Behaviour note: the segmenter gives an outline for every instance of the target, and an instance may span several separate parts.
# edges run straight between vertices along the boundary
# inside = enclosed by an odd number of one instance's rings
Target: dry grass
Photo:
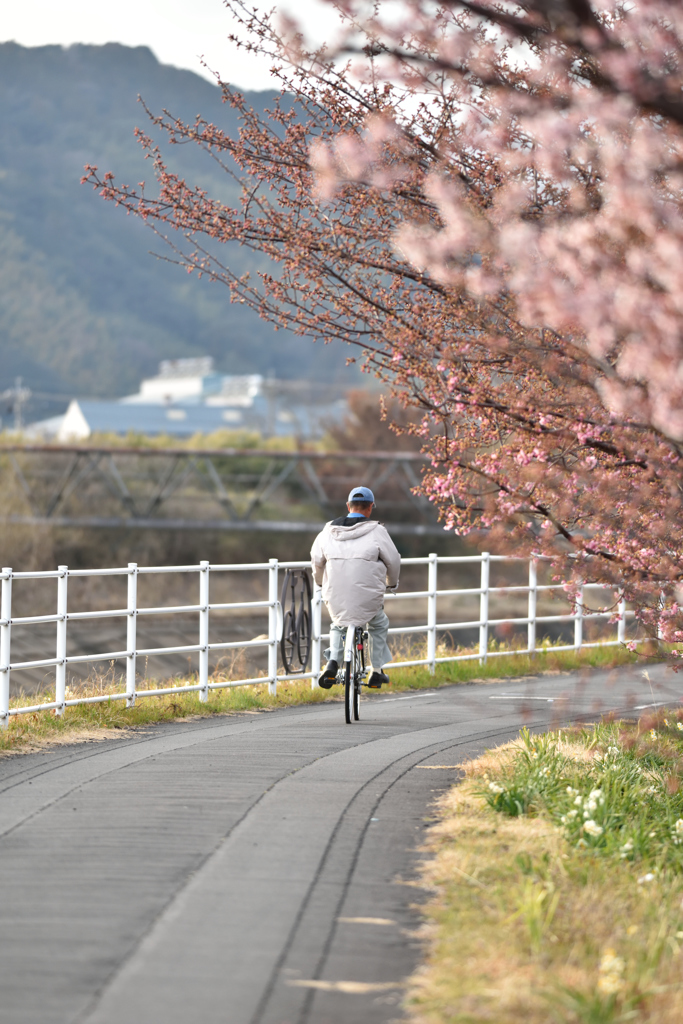
[[[491,1021],[497,1024],[604,1024],[631,1021],[641,1024],[679,1024],[683,1017],[683,874],[670,849],[668,865],[663,855],[653,853],[650,860],[623,859],[606,848],[588,848],[570,840],[566,830],[538,805],[531,815],[510,816],[494,811],[483,794],[489,778],[510,786],[525,744],[508,744],[465,766],[466,780],[440,800],[436,808],[440,819],[431,831],[423,878],[434,894],[426,909],[424,965],[413,978],[406,1005],[414,1024],[472,1024]],[[584,775],[595,784],[590,732],[570,737],[561,755],[571,761],[572,780]],[[639,749],[645,764],[658,763],[661,772],[669,772],[680,756],[676,731],[661,735]],[[611,727],[628,748],[630,734],[639,744],[643,725]],[[620,818],[619,827],[629,830],[628,812]]]
[[[143,690],[197,684],[197,677],[192,675],[174,679],[140,681],[136,707],[126,708],[124,700],[106,700],[100,703],[70,707],[59,717],[51,710],[11,716],[8,730],[0,730],[0,753],[26,752],[51,744],[120,737],[121,731],[165,721],[263,711],[305,703],[335,702],[342,698],[340,686],[330,690],[312,689],[310,679],[279,683],[276,697],[268,693],[267,683],[212,690],[206,703],[201,702],[197,692],[145,698]],[[493,659],[483,666],[476,660],[440,664],[434,677],[424,666],[391,670],[391,684],[382,691],[400,692],[475,681],[490,682],[506,678],[536,675],[542,670],[552,674],[590,668],[610,668],[634,662],[638,657],[621,648],[593,648],[579,652],[553,652],[551,647],[548,652],[533,659],[526,655],[513,655]],[[67,698],[110,696],[125,690],[125,681],[113,665],[108,671],[95,674],[84,683],[70,683]],[[211,678],[213,682],[238,679],[254,674],[246,660],[246,651],[236,651],[216,668]],[[46,689],[38,695],[17,694],[9,703],[12,708],[54,701],[54,690]]]

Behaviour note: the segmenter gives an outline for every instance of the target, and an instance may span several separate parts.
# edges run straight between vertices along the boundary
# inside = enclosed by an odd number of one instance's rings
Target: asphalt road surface
[[[514,736],[523,723],[534,729],[593,717],[611,709],[624,712],[679,700],[679,676],[654,666],[648,682],[638,670],[451,687],[408,695],[379,695],[362,703],[362,722],[346,726],[341,703],[156,726],[113,741],[81,745],[0,760],[0,1020],[9,1024],[380,1024],[402,1020],[402,982],[419,963],[419,901],[425,897],[414,881],[432,800],[459,777],[454,765]]]

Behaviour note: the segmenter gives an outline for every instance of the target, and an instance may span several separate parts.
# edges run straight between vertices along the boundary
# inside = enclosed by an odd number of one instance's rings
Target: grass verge
[[[0,731],[0,753],[27,751],[49,743],[103,739],[128,729],[176,719],[272,710],[279,707],[339,700],[341,687],[330,690],[312,689],[309,680],[279,683],[277,695],[270,695],[266,684],[232,687],[211,691],[208,702],[202,704],[197,693],[144,698],[144,690],[139,691],[135,707],[126,709],[125,701],[115,700],[67,708],[61,717],[50,710],[11,716],[8,729]],[[579,652],[554,650],[550,645],[533,659],[527,655],[509,655],[492,658],[483,666],[476,660],[440,664],[434,677],[423,666],[391,670],[391,685],[382,692],[399,692],[460,683],[536,675],[542,672],[559,673],[591,668],[609,668],[636,662],[638,657],[624,648],[590,648]],[[121,692],[126,684],[112,670],[85,683],[70,686],[68,698],[100,696]],[[215,672],[212,681],[221,681],[246,674],[238,660],[228,668],[222,667]],[[143,684],[149,689],[196,683],[196,677],[161,681],[150,679]],[[12,708],[37,703],[37,696],[21,694],[11,699]],[[54,700],[54,691],[44,690],[39,699],[47,703]],[[410,657],[422,656],[413,649]],[[439,657],[448,653],[441,649]]]
[[[412,981],[407,1003],[412,1020],[421,1024],[470,1024],[493,1021],[497,1024],[618,1024],[678,1024],[683,1018],[683,713],[650,716],[637,722],[604,722],[596,726],[533,737],[524,732],[519,740],[464,766],[466,780],[442,798],[438,806],[439,821],[430,832],[431,859],[424,865],[424,879],[434,893],[426,909],[426,962]]]

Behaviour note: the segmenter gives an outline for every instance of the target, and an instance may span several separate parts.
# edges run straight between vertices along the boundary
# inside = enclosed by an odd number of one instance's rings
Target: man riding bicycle
[[[326,654],[329,660],[318,681],[321,687],[329,688],[335,683],[344,648],[344,633],[347,626],[368,626],[372,672],[368,682],[368,687],[377,688],[390,681],[381,668],[392,660],[387,644],[389,620],[384,610],[384,594],[387,589],[395,591],[399,582],[400,556],[385,527],[380,522],[368,520],[375,506],[373,492],[368,487],[356,487],[350,492],[347,503],[348,514],[328,523],[317,537],[310,552],[315,583],[322,586],[322,595],[331,616],[330,647]]]

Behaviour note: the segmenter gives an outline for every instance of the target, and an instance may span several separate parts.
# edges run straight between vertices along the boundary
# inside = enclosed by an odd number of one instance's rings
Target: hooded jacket
[[[335,625],[364,625],[375,616],[382,607],[386,587],[394,588],[399,584],[400,556],[385,527],[376,521],[361,519],[353,525],[345,526],[328,523],[315,540],[311,553],[312,568],[315,581],[322,586],[322,595]]]

